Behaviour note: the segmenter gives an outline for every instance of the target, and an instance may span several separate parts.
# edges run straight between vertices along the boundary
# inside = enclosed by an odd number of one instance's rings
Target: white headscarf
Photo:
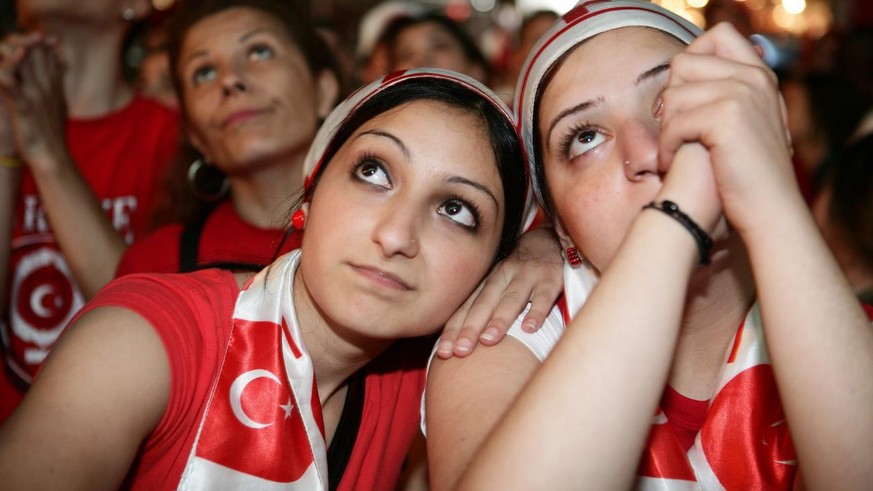
[[[655,4],[641,0],[582,0],[572,9],[561,17],[547,32],[543,34],[526,59],[517,84],[515,106],[520,133],[528,161],[531,184],[538,201],[543,204],[543,183],[537,182],[534,148],[534,117],[540,86],[546,73],[570,50],[594,36],[610,30],[626,27],[647,27],[656,29],[671,35],[687,44],[702,33],[701,29],[677,15]],[[565,259],[564,272],[564,286],[566,306],[565,317],[568,322],[579,310],[598,281],[598,274],[592,265],[585,260],[581,266],[571,266]]]
[[[648,1],[636,0],[582,0],[572,9],[561,17],[547,32],[543,34],[526,59],[517,83],[514,107],[517,115],[520,132],[528,161],[532,186],[538,200],[542,203],[542,183],[538,183],[534,167],[534,137],[533,130],[536,99],[542,79],[549,70],[564,54],[587,39],[610,30],[626,27],[647,27],[657,29],[673,36],[687,44],[702,33],[701,29],[678,15]]]

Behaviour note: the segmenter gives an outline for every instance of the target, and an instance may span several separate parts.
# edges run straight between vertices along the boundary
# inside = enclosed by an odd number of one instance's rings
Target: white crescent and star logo
[[[280,379],[270,371],[262,369],[256,369],[244,373],[235,379],[230,388],[229,392],[231,409],[234,415],[240,423],[247,427],[254,429],[260,429],[272,426],[272,422],[265,423],[256,421],[247,415],[242,406],[242,395],[247,386],[253,381],[262,378],[266,378],[275,382],[281,384]],[[289,396],[287,403],[280,406],[284,413],[284,419],[289,419],[294,407]]]
[[[37,316],[45,318],[52,316],[54,312],[46,307],[50,305],[56,308],[60,308],[62,303],[60,299],[54,297],[53,302],[46,302],[46,297],[52,298],[55,294],[55,288],[51,285],[41,285],[34,289],[30,299],[30,306],[32,310]]]

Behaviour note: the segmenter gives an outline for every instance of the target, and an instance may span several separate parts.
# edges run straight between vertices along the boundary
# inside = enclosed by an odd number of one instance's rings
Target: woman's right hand
[[[729,24],[719,24],[702,35],[672,60],[670,80],[664,95],[664,112],[660,142],[660,157],[668,162],[686,142],[700,142],[709,152],[720,199],[726,216],[732,227],[745,237],[752,230],[766,230],[769,222],[795,206],[790,197],[795,196],[802,202],[791,165],[789,144],[786,137],[784,109],[773,72],[763,63],[752,45]]]
[[[463,357],[472,353],[478,342],[488,346],[494,345],[501,341],[518,316],[530,302],[531,306],[522,322],[522,328],[527,332],[534,332],[541,327],[563,288],[563,262],[560,245],[554,230],[547,226],[523,233],[513,253],[497,264],[477,289],[447,322],[440,337],[437,354],[440,358]]]

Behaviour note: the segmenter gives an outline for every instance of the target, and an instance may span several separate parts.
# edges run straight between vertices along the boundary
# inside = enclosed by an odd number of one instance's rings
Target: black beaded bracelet
[[[697,243],[700,257],[700,265],[706,265],[710,264],[710,252],[713,246],[713,242],[709,235],[694,222],[689,216],[682,212],[674,202],[668,200],[664,200],[659,204],[652,202],[642,208],[645,209],[652,208],[660,211],[670,216],[687,228]]]

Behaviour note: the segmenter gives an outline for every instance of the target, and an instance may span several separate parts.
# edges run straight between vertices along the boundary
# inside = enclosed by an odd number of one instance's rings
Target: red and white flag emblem
[[[179,485],[179,489],[250,489],[317,490],[326,488],[326,449],[321,411],[310,358],[302,344],[293,307],[291,287],[299,253],[295,252],[287,255],[274,265],[269,275],[261,272],[240,295],[234,314],[234,323],[226,355],[200,428],[197,439]]]

